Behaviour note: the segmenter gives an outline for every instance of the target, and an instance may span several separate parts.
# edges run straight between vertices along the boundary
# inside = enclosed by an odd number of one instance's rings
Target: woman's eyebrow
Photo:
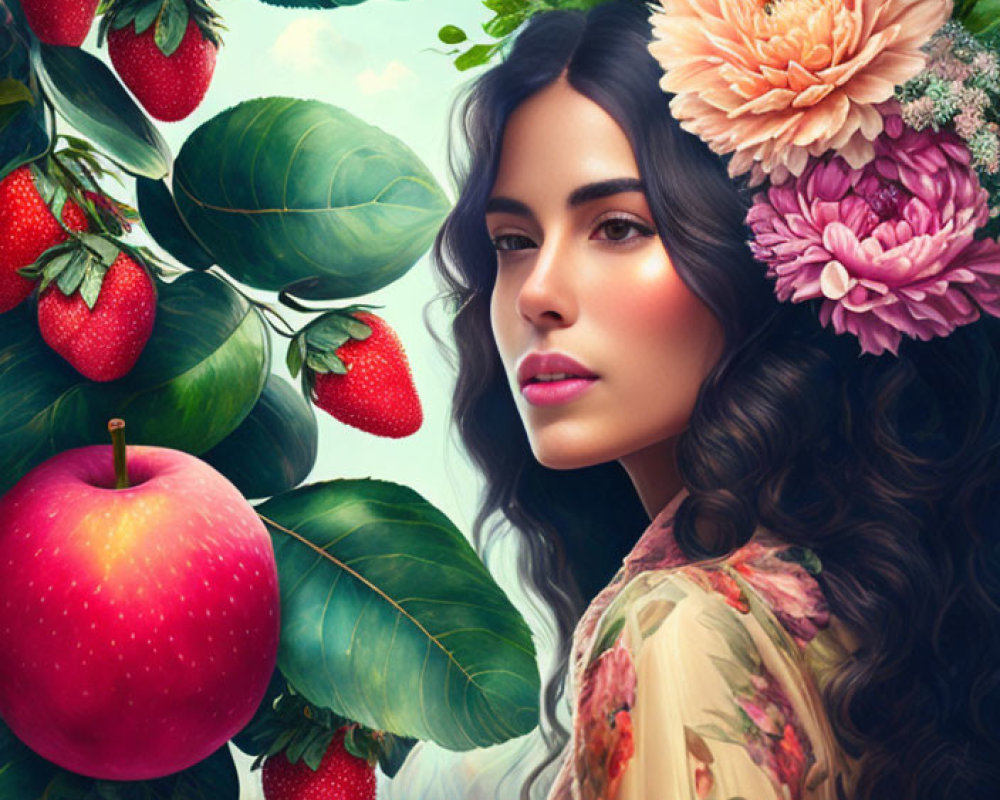
[[[644,183],[639,178],[615,178],[584,185],[574,190],[568,198],[568,207],[574,207],[593,200],[624,192],[638,192],[645,193]]]
[[[568,207],[575,207],[593,200],[625,192],[636,192],[645,193],[644,183],[638,178],[615,178],[583,185],[572,191],[567,200]],[[484,213],[508,213],[530,218],[534,217],[533,212],[525,203],[505,196],[494,196],[487,200]]]

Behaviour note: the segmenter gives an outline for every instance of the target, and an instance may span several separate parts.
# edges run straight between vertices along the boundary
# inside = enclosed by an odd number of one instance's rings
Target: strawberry
[[[67,239],[68,235],[56,219],[38,191],[35,173],[31,167],[24,166],[14,170],[0,182],[0,313],[8,311],[21,303],[31,292],[36,282],[18,274],[17,269],[33,264],[43,252]],[[88,226],[87,219],[80,207],[70,199],[63,206],[61,218],[66,227],[75,231],[84,231]]]
[[[111,62],[119,76],[152,117],[169,122],[185,118],[200,104],[207,91],[214,71],[219,44],[218,38],[205,26],[199,24],[194,14],[184,13],[187,26],[181,27],[171,18],[164,18],[163,24],[173,24],[176,33],[183,31],[175,47],[167,46],[163,50],[157,42],[156,33],[160,26],[159,18],[140,31],[132,21],[119,29],[111,22],[108,34],[108,49]],[[182,3],[182,0],[162,0],[167,3]]]
[[[84,294],[86,287],[82,286],[68,297],[57,284],[50,285],[41,292],[37,307],[39,329],[45,342],[83,375],[93,381],[110,381],[122,377],[132,369],[150,336],[154,325],[156,305],[155,287],[147,271],[125,252],[119,252],[104,276],[92,308],[88,307]]]
[[[306,362],[310,369],[313,403],[342,422],[378,436],[401,438],[416,432],[422,424],[423,414],[405,353],[396,334],[383,319],[367,311],[348,313],[351,309],[328,313],[303,330],[304,343],[292,342],[306,350]],[[330,339],[330,327],[344,330],[342,337]],[[330,341],[336,345],[335,356],[324,355],[323,342],[328,354]]]
[[[264,800],[373,800],[376,796],[376,779],[373,765],[368,762],[349,753],[344,746],[345,729],[341,728],[334,736],[322,759],[318,769],[314,771],[302,759],[291,764],[283,751],[264,760],[262,779]]]
[[[85,39],[93,21],[99,0],[21,0],[21,6],[28,23],[35,35],[43,42],[54,45],[79,47]]]

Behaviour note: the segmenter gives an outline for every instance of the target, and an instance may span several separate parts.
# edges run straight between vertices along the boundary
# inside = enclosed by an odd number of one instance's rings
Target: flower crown
[[[760,187],[747,218],[753,255],[766,265],[780,301],[820,300],[820,322],[858,337],[862,353],[896,352],[903,334],[922,341],[945,335],[985,313],[1000,317],[1000,246],[995,237],[1000,227],[1000,21],[994,0],[921,0],[663,0],[651,10],[654,39],[649,48],[665,71],[660,87],[673,94],[669,109],[684,129],[700,137],[718,154],[730,154],[729,175],[747,175],[751,187]]]

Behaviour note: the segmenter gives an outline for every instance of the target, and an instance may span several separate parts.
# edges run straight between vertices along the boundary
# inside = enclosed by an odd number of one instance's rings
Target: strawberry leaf
[[[89,264],[80,287],[80,293],[88,309],[92,311],[96,304],[106,271]]]
[[[417,743],[418,739],[398,736],[390,733],[384,733],[381,742],[381,751],[379,755],[379,765],[383,773],[389,778],[393,778],[402,766],[406,758]]]
[[[324,729],[318,725],[314,725],[309,727],[302,735],[296,737],[289,745],[285,753],[287,760],[291,763],[295,763],[301,759],[306,751],[319,740],[326,739],[327,746],[332,738],[332,732]],[[318,769],[318,764],[313,769]]]
[[[74,293],[82,281],[90,259],[85,252],[78,250],[70,256],[69,261],[61,272],[55,282],[64,295],[69,296]]]
[[[302,754],[302,760],[314,771],[318,770],[324,756],[335,734],[331,731],[324,734],[320,732],[314,737],[307,748],[305,748]]]
[[[348,369],[341,359],[332,353],[324,353],[310,352],[306,359],[306,365],[315,372],[320,373],[332,373],[340,375],[347,374]]]
[[[50,259],[45,262],[41,274],[42,279],[38,289],[39,294],[45,291],[51,283],[59,277],[65,269],[68,269],[71,263],[79,254],[79,250],[67,250]]]
[[[293,378],[297,377],[307,353],[307,348],[304,337],[301,334],[296,336],[290,341],[286,357],[286,364],[290,373]]]
[[[119,255],[122,249],[121,245],[117,242],[102,235],[96,234],[83,234],[79,236],[80,242],[91,254],[97,258],[100,263],[106,267],[112,266]]]
[[[164,0],[161,13],[157,21],[154,33],[154,41],[161,52],[167,57],[172,56],[179,47],[183,39],[187,28],[189,15],[187,7],[183,0]]]
[[[137,6],[133,5],[131,13],[126,12],[122,15],[124,20],[120,25],[117,19],[113,25],[114,28],[119,29],[126,26],[128,22],[134,20],[134,31],[138,36],[150,28],[157,20],[166,1],[167,0],[158,0],[155,2],[151,2],[141,6]]]

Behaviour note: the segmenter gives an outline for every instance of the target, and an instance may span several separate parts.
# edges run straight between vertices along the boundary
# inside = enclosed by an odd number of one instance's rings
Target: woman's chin
[[[554,470],[567,470],[580,469],[612,461],[615,458],[602,451],[596,451],[591,447],[584,447],[585,442],[547,443],[543,446],[532,442],[532,450],[535,458],[541,465]]]

